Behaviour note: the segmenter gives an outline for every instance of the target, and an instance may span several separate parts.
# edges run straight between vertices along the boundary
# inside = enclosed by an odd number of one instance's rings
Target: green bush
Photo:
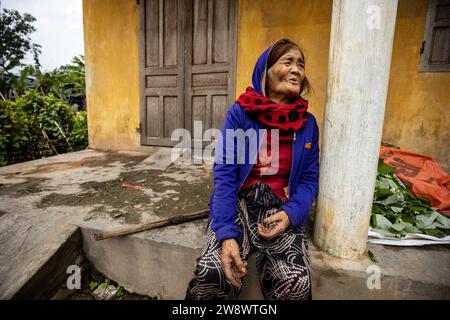
[[[70,105],[75,102],[79,103],[84,101],[86,95],[85,90],[85,65],[83,56],[75,56],[72,60],[71,64],[64,65],[50,72],[40,73],[41,72],[36,73],[36,80],[35,87],[45,94],[52,93]]]
[[[70,139],[72,145],[77,147],[78,149],[81,148],[85,149],[88,145],[88,140],[87,117],[87,112],[85,111],[81,111],[77,112],[74,119],[73,128],[71,132]]]
[[[6,99],[13,99],[18,98],[30,89],[36,89],[42,94],[46,95],[51,93],[65,102],[69,106],[76,103],[80,108],[85,108],[85,68],[84,57],[81,55],[73,58],[70,64],[64,65],[51,71],[42,73],[40,69],[37,69],[31,65],[26,66],[15,72],[6,72],[2,74],[0,69],[0,93]]]
[[[87,147],[87,124],[85,112],[74,113],[64,101],[51,94],[43,95],[33,88],[25,92],[22,96],[14,100],[6,100],[0,101],[0,165],[5,165],[52,155],[81,149]]]
[[[0,165],[5,165],[11,163],[27,160],[26,154],[21,151],[27,148],[28,145],[33,145],[32,137],[33,135],[29,129],[31,126],[32,119],[24,110],[17,108],[15,102],[8,100],[4,101],[0,101]]]

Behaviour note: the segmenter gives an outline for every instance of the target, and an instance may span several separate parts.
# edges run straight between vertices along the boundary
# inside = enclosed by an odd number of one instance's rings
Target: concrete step
[[[450,295],[450,279],[448,275],[450,264],[450,246],[434,246],[410,248],[391,247],[369,244],[368,248],[375,254],[379,262],[375,264],[367,258],[356,261],[345,260],[330,256],[316,249],[309,240],[310,254],[313,272],[313,299],[448,299]],[[101,271],[124,287],[127,291],[153,296],[159,293],[166,299],[183,299],[187,285],[191,278],[195,267],[195,260],[199,257],[205,238],[204,228],[206,220],[199,221],[148,231],[128,236],[95,241],[92,235],[99,230],[82,228],[83,248],[88,259]],[[251,256],[249,260],[249,272],[243,283],[243,289],[239,299],[263,299],[257,278],[255,257]],[[375,280],[379,273],[379,283]]]
[[[11,278],[2,280],[2,287],[6,290],[2,290],[2,299],[25,300],[35,300],[50,299],[59,289],[65,282],[68,275],[67,268],[72,265],[79,266],[85,258],[82,252],[82,238],[80,228],[74,226],[71,228],[66,228],[67,236],[64,241],[56,244],[44,251],[44,256],[42,256],[38,263],[30,264],[26,273],[20,272],[20,267],[16,273],[18,277],[14,279]]]
[[[191,278],[205,238],[204,229],[207,220],[200,220],[195,222],[148,231],[118,238],[113,238],[97,241],[93,240],[93,234],[102,230],[74,226],[68,232],[66,240],[42,259],[39,267],[31,269],[26,279],[16,286],[15,292],[9,292],[9,299],[49,299],[67,279],[66,269],[70,265],[79,264],[86,258],[92,262],[97,269],[130,292],[150,296],[160,295],[165,299],[183,299],[187,285]],[[374,252],[378,260],[376,264],[365,258],[358,261],[345,260],[330,256],[316,249],[309,240],[310,254],[313,272],[313,299],[448,299],[450,292],[450,280],[448,275],[450,264],[450,247],[444,245],[413,248],[392,247],[369,244],[369,249]],[[240,300],[261,300],[262,296],[257,277],[255,255],[249,258],[248,276],[244,280]],[[378,271],[379,283],[375,278]]]

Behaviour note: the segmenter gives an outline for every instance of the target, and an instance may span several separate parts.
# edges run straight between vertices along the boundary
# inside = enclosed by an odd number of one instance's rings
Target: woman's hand
[[[269,228],[265,228],[261,223],[258,223],[258,229],[260,236],[266,239],[270,240],[282,234],[289,227],[290,223],[289,217],[286,212],[282,210],[271,216],[265,219],[264,218],[264,223],[269,225]]]
[[[244,277],[247,272],[246,268],[247,266],[247,262],[243,262],[240,255],[239,247],[235,239],[227,239],[222,241],[222,246],[221,261],[224,272],[227,278],[235,287],[240,288],[241,286],[241,282],[240,278]]]

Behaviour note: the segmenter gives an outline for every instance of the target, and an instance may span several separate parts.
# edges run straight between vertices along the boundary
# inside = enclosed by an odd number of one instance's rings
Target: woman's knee
[[[293,276],[282,279],[278,282],[278,286],[280,290],[275,291],[277,296],[276,299],[287,300],[310,300],[311,298],[312,287],[311,278],[309,273],[300,273]]]
[[[201,259],[198,263],[193,277],[188,286],[187,292],[187,296],[190,299],[224,299],[233,294],[233,289],[227,280],[220,263],[211,263],[211,261],[206,262]]]
[[[195,275],[198,280],[205,284],[216,285],[220,285],[223,280],[224,274],[220,264],[218,265],[210,266],[212,265],[204,265],[198,264],[196,270]]]
[[[260,274],[260,279],[262,290],[266,299],[272,300],[307,300],[311,298],[312,285],[311,280],[311,270],[306,266],[287,263],[284,261],[278,261],[275,268],[275,264],[268,264],[258,270],[263,274]]]

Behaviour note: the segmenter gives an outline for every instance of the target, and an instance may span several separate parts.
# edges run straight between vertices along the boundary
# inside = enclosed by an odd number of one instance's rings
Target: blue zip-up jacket
[[[235,224],[237,209],[237,193],[249,174],[256,159],[260,144],[260,129],[265,129],[260,122],[246,114],[239,104],[235,103],[227,112],[216,147],[216,158],[213,166],[214,180],[214,187],[209,201],[210,213],[208,223],[212,221],[211,227],[214,232],[219,243],[225,239],[242,237],[242,229]],[[318,144],[319,132],[316,120],[313,114],[306,112],[307,119],[306,125],[296,132],[296,138],[293,142],[292,164],[288,186],[288,200],[279,210],[284,210],[289,217],[292,228],[305,223],[310,210],[318,191],[319,163],[319,149]],[[244,130],[255,129],[258,143],[256,148],[250,145],[250,139],[246,139],[244,144],[234,143],[234,149],[226,150],[227,141],[226,134],[227,129],[235,130],[240,129]],[[264,94],[264,88],[267,59],[272,45],[260,56],[253,71],[252,82],[254,88],[259,94]],[[245,156],[245,163],[237,161],[238,156]],[[234,162],[225,161],[227,156],[233,158]],[[223,161],[217,161],[221,155]],[[239,151],[244,153],[239,155]]]

